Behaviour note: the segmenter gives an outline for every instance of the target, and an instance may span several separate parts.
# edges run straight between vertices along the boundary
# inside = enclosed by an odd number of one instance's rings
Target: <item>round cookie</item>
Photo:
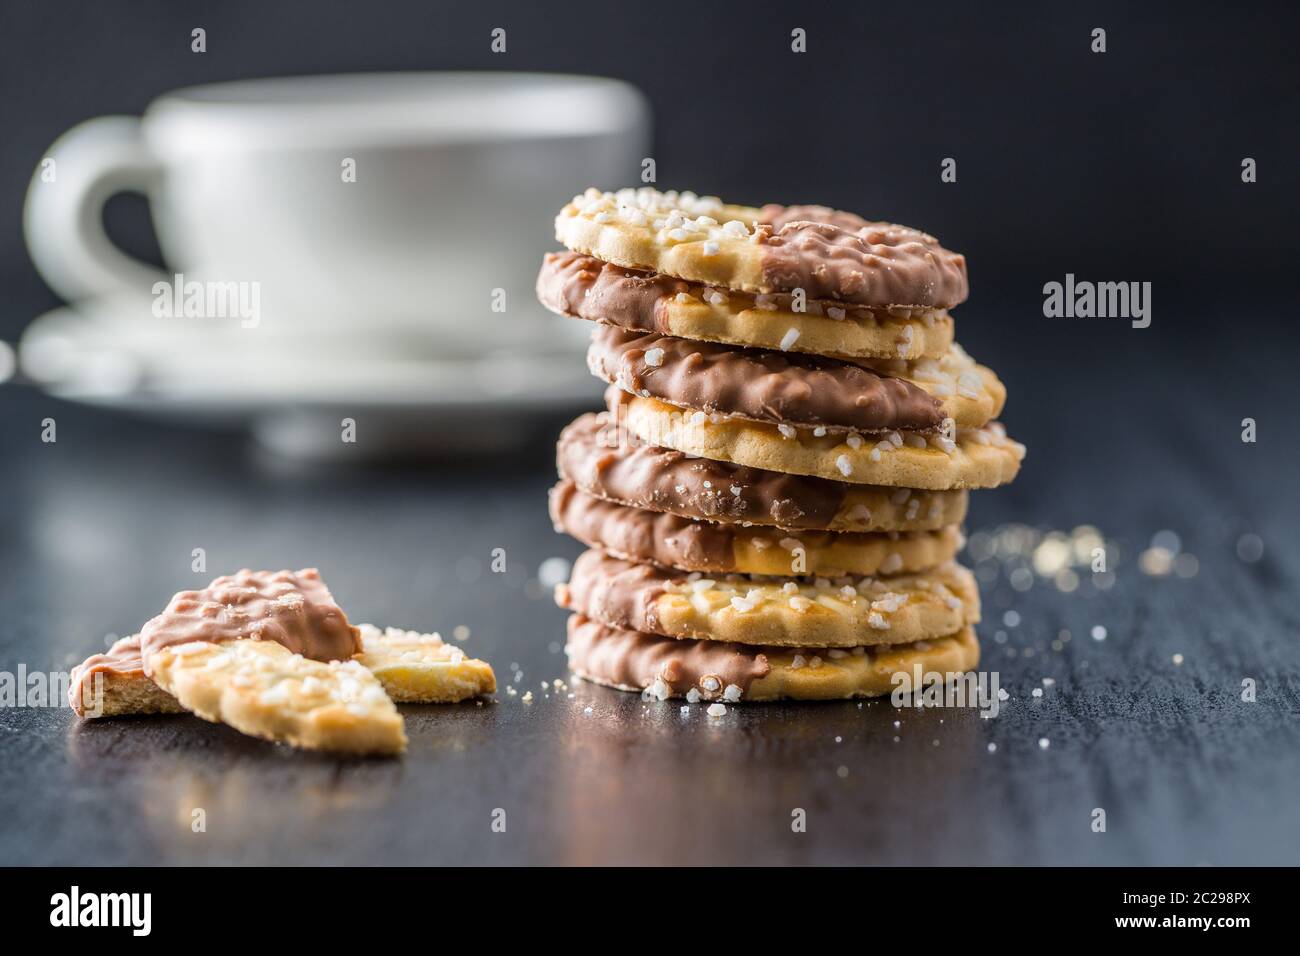
[[[725,204],[715,198],[643,188],[604,193],[591,188],[563,208],[556,220],[556,239],[570,249],[618,265],[753,293],[801,292],[810,299],[829,299],[873,307],[903,305],[948,309],[965,300],[968,290],[964,257],[942,248],[932,236],[903,226],[868,221],[858,216],[817,206],[767,206],[761,209]]]
[[[567,251],[547,254],[535,285],[539,301],[552,312],[636,331],[661,333],[691,340],[782,350],[841,358],[896,359],[941,358],[953,343],[953,320],[945,310],[896,306],[885,310],[810,300],[797,303],[789,293],[756,295],[617,266],[583,254]]]
[[[910,363],[889,362],[890,371],[877,370],[876,363],[845,361],[818,356],[750,349],[625,330],[610,326],[595,327],[587,355],[588,368],[597,377],[634,395],[653,398],[687,409],[779,425],[872,433],[888,431],[933,431],[949,418],[959,427],[980,427],[994,418],[1003,408],[1007,392],[992,371],[976,364],[961,350],[952,351],[943,359],[917,363],[920,382],[912,377]]]
[[[1024,446],[1007,438],[1000,423],[992,422],[980,429],[958,429],[954,441],[946,436],[893,433],[878,441],[834,434],[817,435],[810,429],[771,425],[683,410],[654,399],[632,396],[614,386],[606,392],[607,404],[623,425],[645,443],[671,447],[684,453],[767,470],[868,484],[937,490],[995,487],[1012,481],[1025,454]]]
[[[616,557],[686,571],[777,576],[820,575],[824,576],[892,574],[920,571],[951,560],[964,544],[960,530],[953,526],[935,531],[895,533],[796,532],[797,536],[767,528],[705,521],[617,504],[583,493],[572,481],[562,480],[550,492],[550,513],[556,529]]]
[[[963,523],[967,507],[967,491],[930,491],[862,485],[770,471],[688,455],[676,450],[644,444],[618,426],[609,412],[582,415],[563,430],[557,445],[557,467],[561,477],[571,480],[586,494],[629,506],[691,518],[793,530],[823,530],[847,532],[926,531]]]
[[[575,562],[569,583],[556,586],[556,602],[561,606],[614,627],[675,637],[765,645],[824,647],[909,643],[951,634],[978,621],[980,605],[975,580],[968,570],[950,562],[925,572],[881,578],[862,577],[820,578],[811,581],[731,575],[712,578],[632,563],[588,549]]]
[[[977,668],[980,649],[973,628],[964,628],[954,634],[911,644],[808,650],[673,638],[610,627],[577,614],[569,617],[566,650],[571,670],[584,680],[624,690],[646,691],[662,700],[670,697],[751,702],[785,699],[822,700],[884,696],[894,691],[896,674],[912,676],[919,665],[923,675],[938,674],[945,679]]]

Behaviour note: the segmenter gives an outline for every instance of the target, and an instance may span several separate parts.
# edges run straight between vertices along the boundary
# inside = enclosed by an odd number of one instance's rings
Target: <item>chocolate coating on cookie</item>
[[[535,284],[537,298],[547,309],[560,314],[630,329],[672,334],[667,309],[679,294],[701,299],[710,288],[705,284],[612,264],[582,253],[566,250],[546,254]],[[869,322],[888,313],[849,303],[829,303],[844,308],[845,317]],[[773,311],[792,312],[796,307],[790,293],[773,293],[765,298]],[[744,308],[757,308],[754,296],[728,289],[727,295]],[[824,306],[814,303],[803,307],[807,316],[825,317]],[[926,315],[943,315],[930,310]]]
[[[69,676],[69,704],[79,716],[84,716],[85,690],[93,686],[92,682],[95,674],[116,675],[125,677],[144,676],[144,670],[139,635],[131,635],[120,639],[103,653],[92,655],[72,669]]]
[[[729,684],[748,692],[750,684],[771,672],[767,656],[761,648],[734,643],[672,638],[609,626],[576,613],[569,618],[566,650],[571,669],[583,677],[622,688],[637,690],[654,685],[657,680],[663,680],[673,695],[684,695],[693,687],[699,690],[702,699],[711,700],[723,697]]]
[[[669,276],[632,270],[607,263],[588,255],[567,251],[547,254],[537,279],[536,290],[539,301],[550,310],[563,314],[637,330],[669,332],[660,303],[680,293],[688,293],[700,286]]]
[[[314,568],[297,571],[257,572],[245,569],[233,575],[218,577],[204,589],[178,592],[163,612],[146,623],[141,630],[141,649],[145,670],[150,673],[150,656],[163,647],[198,641],[218,643],[242,638],[276,642],[301,656],[321,661],[346,660],[362,650],[358,629],[351,625]]]
[[[764,282],[775,291],[791,291],[800,287],[809,298],[830,298],[875,307],[906,305],[947,309],[962,303],[969,293],[965,257],[941,247],[934,237],[909,227],[865,220],[860,216],[819,206],[784,206],[773,204],[763,207],[756,228],[758,241],[763,248],[762,270]]]
[[[594,549],[585,552],[574,562],[569,583],[557,585],[555,595],[556,603],[560,606],[609,623],[639,631],[656,632],[659,627],[656,603],[675,579],[673,575],[651,565],[634,563],[608,556]]]
[[[590,547],[599,547],[625,558],[651,562],[665,567],[724,572],[735,570],[734,535],[729,526],[713,522],[697,521],[674,514],[629,507],[583,493],[573,482],[565,480],[552,489],[549,496],[550,512],[556,530],[571,535]]]
[[[575,482],[585,493],[635,507],[716,521],[754,522],[786,528],[818,530],[830,528],[852,487],[839,482],[761,470],[708,459],[693,458],[675,450],[631,443],[626,436],[621,441],[615,422],[608,412],[584,414],[564,429],[557,444],[557,465],[560,475]]]
[[[632,394],[653,397],[682,408],[776,424],[875,433],[894,431],[931,432],[941,427],[944,417],[941,403],[915,384],[875,372],[856,364],[811,355],[742,348],[597,325],[588,352],[588,366],[594,374]]]

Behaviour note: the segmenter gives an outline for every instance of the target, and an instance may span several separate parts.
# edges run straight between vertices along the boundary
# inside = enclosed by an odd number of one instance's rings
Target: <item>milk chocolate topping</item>
[[[315,569],[297,571],[259,572],[244,569],[231,576],[218,577],[206,589],[177,592],[163,612],[146,623],[141,631],[141,651],[147,673],[151,655],[162,647],[196,641],[219,642],[249,638],[276,642],[305,657],[322,661],[347,659],[362,650],[358,630],[351,626]]]
[[[708,286],[668,276],[618,266],[587,255],[566,250],[558,253],[547,253],[536,281],[536,292],[540,302],[552,312],[625,328],[671,334],[669,310],[677,295],[685,293],[698,301],[704,294]],[[778,311],[791,312],[795,307],[790,293],[774,293],[767,298]],[[844,301],[846,315],[868,321],[875,315],[868,307]],[[742,308],[757,308],[752,296],[729,289],[727,298]],[[824,315],[824,311],[804,308],[810,314]]]
[[[701,288],[681,279],[622,268],[579,253],[567,251],[546,254],[536,285],[539,301],[550,310],[567,315],[644,331],[669,331],[660,303],[680,293]]]
[[[560,606],[606,622],[639,631],[656,632],[659,625],[655,607],[658,599],[676,577],[651,565],[634,563],[611,557],[593,549],[585,552],[575,561],[568,584],[559,584],[556,589],[556,602]]]
[[[585,493],[639,508],[716,521],[748,521],[791,529],[826,529],[839,512],[852,486],[818,478],[783,474],[707,459],[693,458],[674,450],[619,441],[617,425],[608,412],[582,415],[563,430],[557,445],[557,464],[560,475],[575,482]]]
[[[626,558],[652,562],[661,566],[725,572],[735,570],[734,534],[727,525],[693,520],[673,514],[635,508],[613,503],[584,493],[571,481],[563,480],[550,492],[550,512],[557,531],[567,533],[591,547],[597,547]]]
[[[84,715],[84,700],[82,688],[89,685],[96,673],[111,673],[129,676],[144,673],[139,635],[132,635],[116,641],[105,653],[92,655],[70,671],[69,692],[69,703],[78,715]]]
[[[801,288],[809,298],[831,298],[868,306],[908,305],[935,308],[950,308],[964,301],[968,294],[965,257],[941,247],[934,237],[904,226],[865,220],[858,216],[818,206],[783,206],[772,204],[763,208],[756,228],[758,240],[763,248],[762,272],[765,283],[776,292]]]
[[[945,417],[940,402],[911,382],[883,375],[862,366],[812,355],[749,349],[599,325],[594,328],[587,358],[591,372],[633,394],[648,395],[679,407],[770,423],[875,433],[890,431],[932,431],[940,427]]]
[[[728,685],[735,685],[746,692],[754,681],[767,675],[771,669],[763,649],[732,643],[673,638],[610,627],[576,613],[569,618],[567,652],[571,668],[581,676],[630,689],[645,689],[661,679],[676,694],[684,694],[695,686],[705,700],[722,697]]]

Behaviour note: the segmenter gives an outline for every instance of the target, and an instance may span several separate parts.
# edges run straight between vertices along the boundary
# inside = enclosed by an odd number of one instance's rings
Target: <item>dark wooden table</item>
[[[552,469],[545,446],[487,462],[294,470],[249,453],[239,436],[193,432],[76,407],[12,386],[0,392],[4,521],[0,543],[0,671],[62,669],[155,613],[175,590],[195,585],[190,552],[204,547],[211,575],[240,567],[319,566],[353,619],[441,630],[470,627],[465,649],[494,663],[503,688],[493,704],[405,708],[411,750],[403,760],[341,760],[265,744],[185,716],[79,724],[64,707],[0,709],[0,863],[964,863],[1203,864],[1300,863],[1300,666],[1293,358],[1251,325],[1232,339],[1181,337],[1171,311],[1142,332],[1099,321],[1054,326],[1050,344],[1034,336],[1047,320],[1029,314],[1008,323],[968,306],[962,340],[1009,383],[1008,423],[1031,453],[1019,482],[973,499],[971,533],[1017,521],[1047,531],[1091,523],[1120,546],[1113,587],[1098,591],[1087,571],[1071,594],[1036,576],[1027,592],[1010,586],[1011,561],[982,561],[984,663],[1010,695],[996,720],[958,708],[897,712],[886,702],[734,707],[722,719],[583,684],[544,694],[541,683],[564,678],[563,617],[535,582],[540,562],[580,550],[551,531],[544,503]],[[1137,557],[1159,530],[1174,531],[1199,564],[1194,578],[1144,574]],[[1237,543],[1250,533],[1263,539],[1262,559],[1243,561]],[[39,420],[56,416],[58,443],[40,444]],[[1242,444],[1240,419],[1257,418],[1260,441]],[[507,551],[507,573],[487,569],[496,547]],[[791,832],[794,809],[807,811],[806,833]],[[1094,809],[1106,810],[1106,833],[1092,831]],[[194,809],[205,811],[206,831],[193,832]],[[1254,703],[1241,699],[1246,678],[1258,689]],[[496,810],[505,810],[505,833],[492,830]]]

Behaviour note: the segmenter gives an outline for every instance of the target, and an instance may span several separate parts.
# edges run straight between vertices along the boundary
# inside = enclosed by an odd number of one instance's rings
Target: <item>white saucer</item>
[[[587,371],[581,346],[571,336],[557,336],[553,345],[529,353],[507,352],[440,358],[410,350],[404,355],[367,353],[362,342],[278,341],[231,326],[199,333],[194,322],[140,317],[139,302],[103,301],[56,309],[37,318],[23,331],[18,350],[19,369],[29,378],[60,398],[159,418],[247,427],[270,451],[294,457],[341,457],[365,450],[377,455],[409,450],[490,450],[519,441],[537,418],[599,405],[602,387]],[[340,421],[347,416],[357,421],[357,442],[352,447],[340,441]],[[129,305],[133,312],[128,320],[120,312]]]

